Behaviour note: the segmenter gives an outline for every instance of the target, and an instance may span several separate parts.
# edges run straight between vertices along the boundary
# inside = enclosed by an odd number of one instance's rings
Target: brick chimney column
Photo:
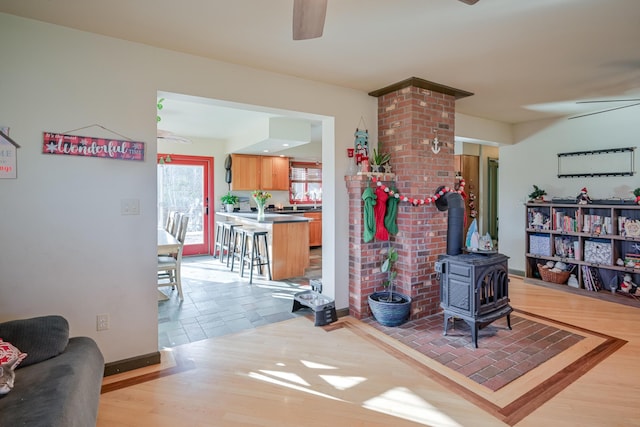
[[[433,195],[439,186],[453,187],[455,183],[454,156],[455,100],[471,93],[429,82],[421,79],[411,78],[369,94],[379,98],[378,109],[378,151],[391,153],[392,174],[382,178],[386,186],[397,188],[401,195],[417,199],[425,199]],[[397,290],[413,298],[412,318],[418,318],[439,312],[439,287],[434,270],[434,264],[439,255],[446,253],[447,213],[438,211],[434,204],[415,205],[401,201],[398,205],[398,234],[391,239],[398,252],[399,257],[396,265],[398,273],[396,280]],[[349,270],[350,314],[358,318],[370,316],[367,300],[367,296],[379,288],[384,276],[379,270],[382,253],[386,248],[387,242],[374,241],[365,244],[362,239],[363,215],[362,191],[368,186],[374,186],[367,176],[346,177],[350,203],[350,255]],[[437,138],[437,146],[432,142]]]

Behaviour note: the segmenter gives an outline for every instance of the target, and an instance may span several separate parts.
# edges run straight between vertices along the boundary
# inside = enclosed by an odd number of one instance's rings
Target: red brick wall
[[[454,160],[454,129],[455,97],[411,86],[378,97],[378,143],[379,151],[390,153],[393,176],[388,177],[384,185],[396,187],[403,196],[420,199],[425,199],[433,195],[439,186],[453,186],[455,181]],[[433,268],[438,256],[446,252],[446,235],[447,213],[438,211],[433,203],[417,206],[401,201],[398,206],[398,223],[399,233],[391,239],[399,254],[397,283],[398,291],[411,296],[414,300],[412,307],[412,319],[439,312],[439,286]],[[373,185],[367,176],[346,177],[350,201],[350,252],[349,268],[350,314],[358,318],[370,316],[367,301],[368,294],[380,289],[385,275],[379,272],[381,254],[386,248],[387,242],[374,241],[369,243],[363,243],[363,206],[361,195],[366,186]],[[432,152],[432,142],[437,135],[439,141],[440,153]]]

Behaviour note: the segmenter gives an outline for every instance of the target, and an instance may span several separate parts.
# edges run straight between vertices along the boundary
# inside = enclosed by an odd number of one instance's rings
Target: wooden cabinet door
[[[479,156],[469,155],[456,155],[454,158],[456,170],[460,171],[465,181],[465,191],[468,196],[465,203],[466,219],[466,226],[464,232],[464,239],[466,237],[469,227],[474,219],[479,217],[480,192],[479,179]],[[486,226],[478,222],[478,229],[486,230]]]
[[[322,212],[309,212],[304,214],[305,217],[313,219],[309,223],[309,246],[322,246]]]
[[[279,157],[263,156],[261,164],[261,189],[268,190],[285,191],[289,191],[289,159],[286,157]]]
[[[260,189],[260,172],[262,165],[262,156],[256,156],[232,154],[232,176],[231,189],[237,191],[251,191]]]

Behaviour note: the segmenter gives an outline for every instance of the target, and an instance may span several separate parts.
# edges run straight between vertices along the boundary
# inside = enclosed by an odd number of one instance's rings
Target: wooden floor
[[[482,405],[466,400],[452,387],[434,379],[413,362],[346,328],[315,328],[311,319],[299,318],[265,326],[254,330],[184,345],[163,354],[163,365],[105,378],[100,404],[97,425],[106,427],[129,426],[274,426],[443,426],[505,426],[510,424]],[[539,407],[517,422],[516,426],[538,427],[543,426],[640,426],[640,309],[524,283],[518,277],[511,277],[511,305],[520,310],[619,338],[628,342]],[[519,386],[521,395],[535,385],[528,381]]]

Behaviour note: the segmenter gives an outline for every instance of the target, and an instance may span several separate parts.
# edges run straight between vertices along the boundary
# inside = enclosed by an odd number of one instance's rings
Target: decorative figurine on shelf
[[[540,229],[544,229],[544,217],[542,213],[540,212],[535,212],[533,216],[533,221],[532,219],[531,225],[535,228]]]
[[[580,194],[576,197],[576,200],[578,204],[587,204],[592,203],[592,199],[588,196],[586,187],[582,187]]]
[[[620,286],[620,290],[623,292],[635,295],[637,292],[638,287],[637,286],[632,280],[632,278],[630,274],[625,274],[624,277],[623,281]]]
[[[530,201],[537,202],[542,202],[544,201],[543,196],[547,194],[545,190],[540,188],[537,185],[533,185],[534,190],[533,192],[529,194]]]
[[[636,204],[640,204],[640,188],[636,188],[633,192],[634,196],[636,196],[635,201]]]

